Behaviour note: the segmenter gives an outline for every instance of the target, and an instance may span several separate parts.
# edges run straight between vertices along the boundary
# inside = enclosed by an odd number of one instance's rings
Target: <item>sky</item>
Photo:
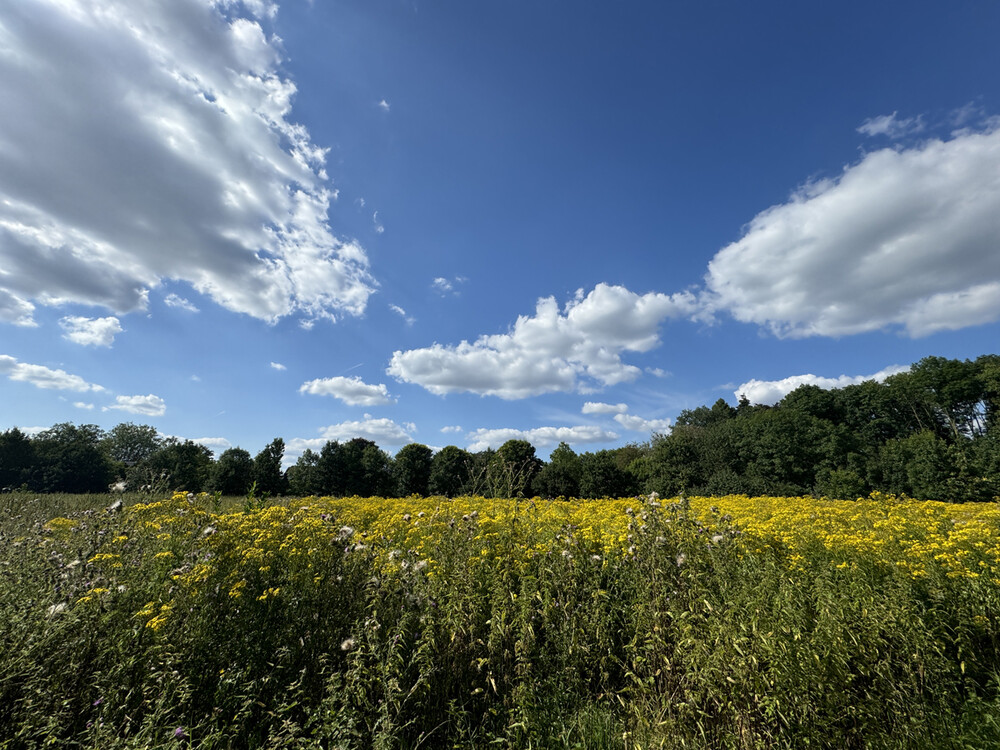
[[[0,427],[31,431],[57,424],[152,424],[161,434],[254,453],[280,435],[289,461],[329,440],[372,439],[391,454],[409,442],[479,450],[526,438],[544,459],[560,441],[581,452],[643,442],[668,430],[681,411],[724,399],[772,403],[803,382],[830,388],[897,373],[927,355],[967,359],[998,351],[1000,311],[1000,3],[743,2],[540,0],[0,0]]]

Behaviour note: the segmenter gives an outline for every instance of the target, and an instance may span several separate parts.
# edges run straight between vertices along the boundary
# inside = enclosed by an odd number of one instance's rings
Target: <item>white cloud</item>
[[[921,132],[925,127],[921,116],[906,118],[897,118],[897,112],[891,114],[879,116],[866,119],[856,130],[861,133],[870,136],[884,135],[890,138],[898,138]]]
[[[202,445],[210,449],[217,456],[222,452],[232,447],[232,443],[228,439],[220,437],[203,437],[192,439],[192,442]]]
[[[440,428],[440,432],[445,433],[458,433],[462,432],[463,428],[457,425],[451,425]]]
[[[648,367],[644,370],[648,373],[658,378],[665,378],[670,376],[671,373],[661,368]]]
[[[773,381],[762,381],[754,379],[742,384],[735,390],[734,395],[738,398],[745,396],[751,403],[772,405],[777,403],[786,395],[802,385],[813,385],[825,389],[841,388],[871,380],[881,382],[892,375],[908,371],[910,367],[893,365],[872,375],[856,376],[841,375],[835,378],[817,376],[812,374],[796,375]]]
[[[88,346],[110,347],[114,341],[115,336],[123,330],[118,319],[114,317],[105,317],[93,319],[77,316],[63,317],[59,322],[65,333],[63,338],[78,344]]]
[[[288,369],[284,364],[276,362],[270,362],[270,367],[275,370],[280,371],[284,371]]]
[[[359,437],[375,441],[380,447],[391,446],[398,446],[413,442],[411,434],[416,431],[416,426],[412,423],[399,424],[388,418],[373,418],[367,413],[361,421],[347,421],[321,428],[319,438],[294,438],[288,442],[288,453],[294,456],[299,455],[307,448],[317,452],[329,441],[344,442]]]
[[[671,419],[654,419],[648,420],[644,418],[624,413],[619,413],[614,416],[614,420],[626,429],[632,431],[650,433],[666,433],[670,431],[671,427]]]
[[[26,300],[15,295],[6,289],[0,288],[0,321],[26,327],[36,327],[37,325],[33,318],[35,306]]]
[[[52,369],[45,366],[19,362],[16,358],[6,355],[0,355],[0,374],[6,374],[10,380],[28,383],[42,389],[66,390],[80,392],[94,391],[99,392],[105,390],[101,386],[89,383],[79,376],[70,374],[60,369]]]
[[[372,219],[376,233],[381,234],[385,232],[385,228],[381,221],[379,220],[378,215],[378,211],[374,211]]]
[[[461,276],[456,276],[451,279],[443,277],[438,277],[434,279],[431,285],[432,289],[440,295],[445,296],[452,294],[459,294],[455,287],[468,281],[467,277]]]
[[[103,411],[114,410],[119,410],[134,414],[146,416],[161,416],[167,411],[163,398],[150,394],[149,395],[117,396],[115,405],[103,407]]]
[[[658,328],[665,319],[691,313],[695,307],[694,297],[687,293],[668,295],[657,293],[638,295],[621,286],[612,286],[601,283],[585,297],[581,289],[561,312],[554,297],[539,299],[534,317],[520,316],[509,333],[481,337],[471,344],[465,341],[455,346],[433,345],[427,348],[394,352],[387,372],[401,381],[415,383],[438,395],[464,391],[510,399],[517,399],[549,392],[591,389],[595,384],[608,385],[634,380],[641,372],[637,367],[624,363],[620,356],[627,351],[644,352],[660,344]]]
[[[294,313],[317,319],[362,313],[375,284],[363,248],[335,237],[328,223],[328,206],[335,197],[324,170],[325,153],[290,116],[296,86],[283,76],[281,42],[262,27],[276,6],[256,0],[242,4],[184,0],[165,3],[124,0],[28,0],[0,5],[3,42],[0,57],[0,96],[5,112],[0,125],[0,320],[30,325],[33,305],[88,304],[120,314],[146,308],[148,292],[165,280],[183,281],[228,309],[271,321]]]
[[[306,382],[299,389],[301,393],[332,396],[351,406],[375,406],[391,404],[395,402],[390,397],[385,384],[368,384],[363,382],[361,378],[356,376],[350,377],[338,376],[324,379],[317,379]]]
[[[383,98],[378,103],[379,108],[385,112],[389,112],[391,109],[391,105],[387,100]]]
[[[199,312],[199,309],[192,303],[188,300],[174,293],[170,293],[164,298],[164,302],[167,306],[193,313]]]
[[[404,319],[407,325],[411,325],[415,322],[415,318],[407,314],[407,313],[403,308],[399,306],[394,304],[390,304],[389,308]]]
[[[627,411],[628,407],[626,403],[611,404],[599,402],[585,402],[581,410],[582,414],[620,414]]]
[[[474,452],[499,447],[509,440],[526,440],[536,447],[554,445],[563,442],[570,444],[599,443],[611,442],[619,438],[618,434],[594,426],[585,425],[568,427],[541,427],[528,430],[521,430],[509,428],[475,430],[467,435],[470,441],[467,449]]]
[[[901,326],[912,337],[996,321],[1000,315],[1000,129],[966,133],[947,141],[932,140],[912,149],[884,149],[867,154],[859,163],[845,168],[839,178],[807,186],[784,204],[772,207],[753,219],[743,237],[720,251],[710,263],[707,278],[709,309],[726,309],[738,320],[767,326],[779,337],[840,336]]]
[[[85,410],[94,410],[95,405],[91,403],[81,402],[74,402],[73,405],[74,407]]]

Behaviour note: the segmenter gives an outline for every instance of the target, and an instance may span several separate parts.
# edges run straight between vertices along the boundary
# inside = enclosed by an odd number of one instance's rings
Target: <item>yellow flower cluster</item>
[[[732,515],[733,523],[745,531],[746,543],[777,541],[792,549],[804,549],[820,543],[832,556],[843,558],[845,564],[862,557],[901,567],[914,577],[926,577],[938,568],[950,577],[986,578],[1000,585],[1000,506],[993,503],[952,504],[932,501],[920,501],[874,492],[869,498],[852,501],[825,500],[806,497],[758,497],[734,496],[692,499],[692,507],[702,515],[712,506],[720,513]]]
[[[112,577],[121,569],[127,546],[129,560],[145,559],[160,567],[176,594],[166,603],[136,613],[153,631],[169,621],[173,598],[212,590],[234,606],[304,595],[333,578],[343,556],[362,552],[371,557],[373,571],[398,572],[410,566],[433,576],[439,568],[439,555],[450,554],[441,540],[461,538],[462,564],[471,566],[499,561],[515,569],[534,556],[551,553],[567,555],[570,540],[594,559],[608,560],[629,554],[632,535],[646,517],[672,501],[649,498],[570,500],[459,498],[306,498],[246,511],[211,513],[182,493],[168,500],[130,507],[125,518],[130,528],[89,560]],[[686,501],[692,513],[708,530],[725,525],[741,530],[734,540],[746,554],[779,545],[792,568],[821,559],[842,570],[863,562],[893,566],[914,579],[937,574],[1000,584],[1000,507],[993,504],[944,504],[878,494],[852,502],[799,497],[698,497]],[[54,534],[71,534],[68,519],[57,519],[48,525]]]

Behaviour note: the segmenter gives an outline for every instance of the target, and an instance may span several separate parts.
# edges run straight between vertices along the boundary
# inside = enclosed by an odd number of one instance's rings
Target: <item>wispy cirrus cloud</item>
[[[857,128],[857,132],[870,136],[885,136],[891,138],[898,138],[924,131],[925,126],[922,116],[918,116],[907,118],[899,118],[895,111],[889,115],[878,116],[867,119]]]
[[[174,293],[169,293],[164,299],[164,303],[170,307],[188,312],[195,313],[199,312],[199,308],[188,300]]]

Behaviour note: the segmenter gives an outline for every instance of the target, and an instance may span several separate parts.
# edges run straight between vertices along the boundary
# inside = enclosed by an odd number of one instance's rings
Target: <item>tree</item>
[[[220,492],[224,495],[245,495],[251,486],[254,464],[248,451],[237,446],[224,451],[212,468],[208,485],[209,491]]]
[[[36,461],[34,446],[28,436],[15,427],[0,434],[0,489],[15,489],[28,482],[33,467]]]
[[[567,443],[561,442],[550,454],[549,462],[542,467],[534,481],[534,492],[540,496],[547,497],[576,497],[580,494],[579,485],[582,468],[579,457]]]
[[[432,494],[454,497],[462,493],[470,479],[470,469],[471,457],[468,452],[453,445],[449,445],[437,452],[432,458],[429,485],[429,489]]]
[[[393,468],[399,495],[406,496],[414,494],[424,496],[429,494],[430,481],[433,459],[433,451],[428,447],[418,443],[410,443],[399,450],[393,462]]]
[[[393,494],[394,484],[389,456],[372,441],[358,436],[342,444],[335,441],[328,441],[321,451],[317,467],[323,487],[323,493],[333,496],[369,496]]]
[[[541,468],[541,462],[536,456],[534,445],[525,440],[513,439],[504,443],[493,455],[487,469],[487,486],[492,497],[523,497],[527,495],[535,477]]]
[[[207,484],[213,463],[211,450],[190,440],[180,441],[176,438],[165,439],[160,449],[149,457],[142,465],[146,475],[154,480],[162,478],[171,489],[190,492],[200,492]]]
[[[293,466],[289,468],[287,475],[289,490],[293,495],[300,497],[319,495],[323,493],[323,486],[319,468],[319,455],[310,449],[306,449]]]
[[[256,483],[256,489],[259,494],[274,495],[282,495],[286,491],[287,483],[281,468],[285,446],[283,439],[278,436],[254,457],[251,475],[251,481]]]
[[[584,453],[580,458],[581,465],[580,496],[587,498],[616,497],[625,497],[637,494],[636,477],[621,467],[616,460],[615,451],[603,450],[595,453]]]
[[[654,436],[647,454],[638,460],[637,470],[646,492],[655,492],[664,497],[671,497],[685,494],[695,488],[703,485],[707,477],[703,469],[703,457],[705,429],[689,426],[675,426],[669,435],[658,435]]]
[[[139,425],[129,422],[119,424],[108,432],[104,441],[108,452],[111,458],[127,467],[135,466],[150,457],[160,448],[162,441],[155,428],[147,425]]]
[[[37,491],[75,493],[106,492],[113,478],[111,462],[101,445],[106,434],[97,426],[92,424],[76,426],[70,423],[60,423],[38,434],[32,442],[38,460],[29,485]]]
[[[398,494],[395,477],[393,473],[393,463],[391,457],[383,450],[373,443],[364,448],[362,455],[363,477],[364,482],[362,487],[364,496],[391,497]]]
[[[712,407],[700,406],[692,410],[688,409],[682,410],[674,424],[680,426],[709,427],[715,424],[735,417],[738,411],[729,405],[725,400],[719,398]]]

